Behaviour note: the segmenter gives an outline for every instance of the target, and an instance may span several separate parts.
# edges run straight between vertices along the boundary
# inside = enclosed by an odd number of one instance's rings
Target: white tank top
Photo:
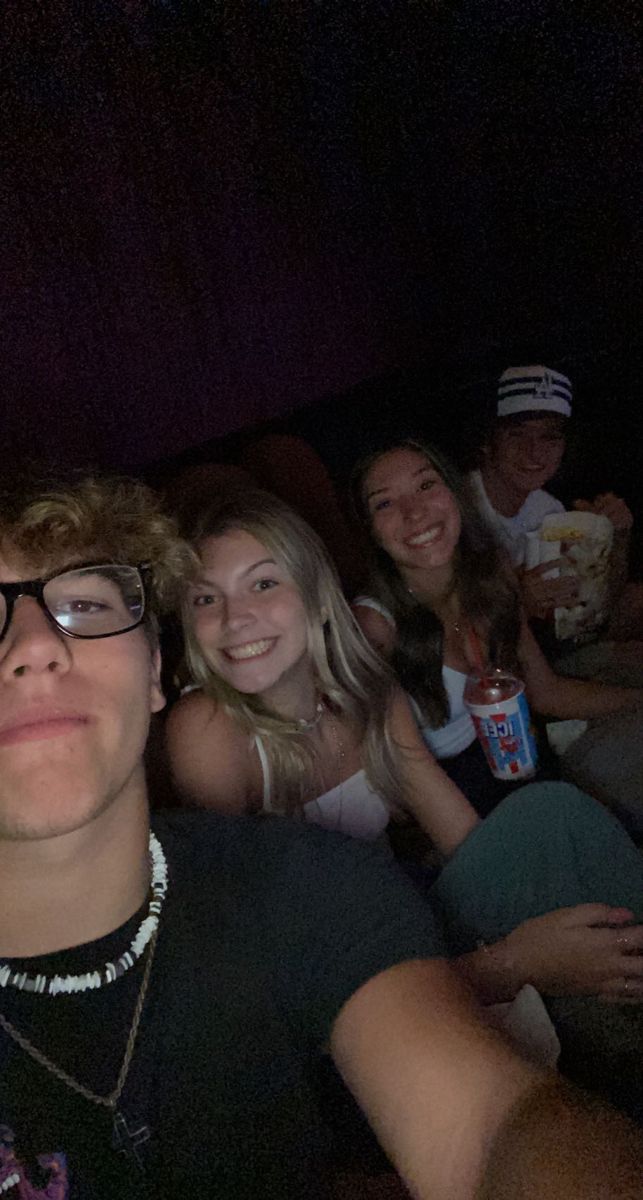
[[[374,841],[383,834],[389,822],[390,812],[383,800],[372,790],[362,769],[332,789],[303,806],[303,815],[306,822],[318,825],[327,830],[339,832],[366,841]],[[271,799],[271,784],[268,758],[261,738],[257,735],[254,742],[261,764],[263,775],[263,812],[274,812]]]
[[[436,758],[441,759],[456,756],[474,742],[476,736],[473,722],[464,705],[464,690],[467,676],[461,671],[442,665],[442,676],[449,706],[449,719],[446,724],[438,728],[433,728],[427,724],[417,704],[410,695],[408,696],[425,743]],[[358,596],[353,602],[353,607],[359,606],[373,609],[379,613],[394,627],[394,617],[380,602],[369,596]]]

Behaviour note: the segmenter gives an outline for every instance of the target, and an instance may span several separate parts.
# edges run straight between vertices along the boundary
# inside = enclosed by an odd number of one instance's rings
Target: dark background
[[[0,393],[3,399],[0,468],[5,475],[30,454],[59,463],[136,470],[159,478],[186,461],[233,454],[248,427],[280,427],[307,435],[340,478],[368,436],[414,428],[462,456],[500,369],[536,359],[572,375],[584,432],[570,469],[569,488],[617,487],[640,512],[643,430],[641,403],[640,49],[637,4],[492,0],[450,3],[433,0],[301,0],[97,0],[86,2],[15,0],[2,11],[4,46]]]

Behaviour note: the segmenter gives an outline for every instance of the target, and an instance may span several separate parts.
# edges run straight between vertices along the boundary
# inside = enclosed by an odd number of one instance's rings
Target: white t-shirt
[[[476,470],[470,473],[468,479],[481,514],[496,534],[501,543],[507,550],[515,567],[524,564],[526,549],[526,535],[540,530],[543,520],[547,515],[565,511],[564,505],[551,494],[541,489],[536,489],[530,493],[521,508],[514,516],[508,517],[497,512],[490,501],[485,489],[480,471]]]

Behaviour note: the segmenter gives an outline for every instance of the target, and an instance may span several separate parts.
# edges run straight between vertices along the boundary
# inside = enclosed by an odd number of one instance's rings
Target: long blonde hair
[[[206,539],[239,530],[253,535],[288,573],[301,595],[307,618],[309,651],[318,690],[334,712],[346,716],[361,733],[363,765],[371,787],[394,808],[403,807],[397,753],[388,729],[388,715],[395,680],[385,664],[377,658],[358,629],[342,592],[337,574],[322,540],[298,514],[274,495],[258,490],[238,491],[214,503],[199,516],[191,532],[196,550]],[[315,781],[318,759],[312,746],[298,725],[269,711],[259,696],[241,694],[219,675],[196,639],[188,605],[184,603],[184,623],[187,659],[194,680],[214,701],[223,705],[247,734],[261,736],[268,758],[276,808],[292,813],[300,808]]]

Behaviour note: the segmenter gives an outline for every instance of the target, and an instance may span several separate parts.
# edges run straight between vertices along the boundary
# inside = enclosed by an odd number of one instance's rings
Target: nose
[[[528,444],[528,454],[531,461],[536,464],[542,462],[543,452],[543,447],[540,439],[535,435],[530,437]]]
[[[245,627],[253,622],[255,618],[251,603],[246,595],[238,597],[227,597],[224,610],[224,624],[230,631],[235,632]]]
[[[10,625],[0,644],[0,676],[5,682],[28,675],[54,674],[65,674],[71,666],[69,640],[53,625],[34,598],[23,596],[16,601]]]
[[[404,518],[413,519],[422,512],[425,498],[425,493],[414,492],[410,495],[402,497],[400,504],[402,514]]]

